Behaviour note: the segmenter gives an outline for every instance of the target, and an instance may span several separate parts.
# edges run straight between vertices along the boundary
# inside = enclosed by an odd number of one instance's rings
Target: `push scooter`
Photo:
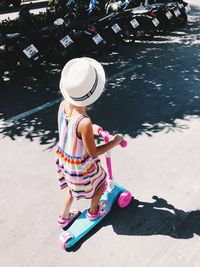
[[[61,247],[65,250],[70,248],[73,246],[84,236],[104,218],[110,211],[112,206],[117,199],[118,201],[118,205],[122,208],[127,207],[130,203],[132,199],[131,193],[123,187],[114,182],[112,174],[111,157],[111,153],[109,150],[106,154],[106,162],[108,174],[107,178],[107,182],[106,189],[100,200],[100,203],[107,202],[109,208],[106,213],[102,216],[94,220],[89,220],[86,215],[87,213],[87,209],[82,212],[68,229],[67,231],[63,232],[60,236],[60,241]],[[99,136],[103,137],[104,141],[108,142],[112,136],[106,131],[101,130],[100,128],[99,132]],[[123,139],[120,144],[121,147],[127,147],[127,142]]]

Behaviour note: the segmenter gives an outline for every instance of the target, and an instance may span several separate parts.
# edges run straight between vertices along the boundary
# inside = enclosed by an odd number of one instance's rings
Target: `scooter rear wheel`
[[[130,203],[132,199],[132,197],[131,193],[127,190],[123,192],[122,192],[119,197],[118,199],[118,203],[119,207],[123,208],[127,207]]]

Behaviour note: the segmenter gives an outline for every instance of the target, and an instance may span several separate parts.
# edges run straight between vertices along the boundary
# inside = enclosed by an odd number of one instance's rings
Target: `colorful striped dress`
[[[59,122],[58,120],[59,140],[58,147],[56,153],[56,157],[57,171],[60,188],[63,189],[66,187],[69,187],[72,193],[73,197],[78,199],[83,198],[89,199],[93,197],[95,192],[100,185],[105,181],[106,175],[104,170],[101,165],[100,159],[96,157],[91,157],[87,155],[86,151],[81,138],[78,136],[77,129],[80,122],[85,116],[80,114],[72,116],[70,119],[65,116],[64,109],[60,115]]]

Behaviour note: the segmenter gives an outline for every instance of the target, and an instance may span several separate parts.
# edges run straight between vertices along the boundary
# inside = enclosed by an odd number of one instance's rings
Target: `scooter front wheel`
[[[119,197],[118,199],[118,203],[119,207],[123,208],[127,207],[130,203],[132,199],[132,197],[131,193],[127,190],[123,192],[122,192]]]
[[[60,238],[60,244],[61,248],[65,250],[67,247],[67,242],[73,238],[73,235],[69,232],[67,231],[61,234],[59,240]]]

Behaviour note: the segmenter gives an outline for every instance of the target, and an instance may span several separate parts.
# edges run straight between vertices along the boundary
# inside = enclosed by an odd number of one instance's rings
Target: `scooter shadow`
[[[82,245],[86,241],[98,231],[103,227],[105,227],[112,224],[114,232],[120,235],[138,236],[159,235],[164,235],[179,239],[185,239],[192,238],[194,234],[200,235],[200,210],[190,211],[192,212],[186,212],[182,210],[176,209],[173,205],[169,204],[165,199],[154,196],[152,197],[155,202],[149,203],[140,201],[136,199],[132,199],[132,200],[128,207],[122,209],[117,206],[117,204],[114,204],[110,213],[102,221],[74,246],[66,251],[77,251]]]

